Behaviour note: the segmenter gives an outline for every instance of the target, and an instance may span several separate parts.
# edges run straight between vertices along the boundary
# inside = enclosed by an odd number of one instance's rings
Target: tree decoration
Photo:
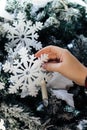
[[[48,78],[46,77],[49,77],[49,73],[48,75],[46,72],[41,66],[45,61],[46,63],[48,58],[47,55],[42,55],[41,58],[37,59],[33,56],[35,55],[28,55],[28,50],[26,48],[22,47],[19,51],[18,53],[19,57],[19,59],[14,60],[12,65],[11,63],[7,61],[3,66],[3,70],[6,72],[9,72],[13,74],[11,75],[10,80],[11,84],[9,88],[9,93],[17,93],[18,89],[19,90],[23,91],[21,92],[21,96],[26,97],[24,96],[29,95],[36,96],[38,91],[38,90],[36,86],[41,86],[41,81],[45,79],[47,81]]]
[[[40,22],[36,22],[34,25],[31,20],[27,21],[26,20],[23,16],[23,14],[19,14],[16,21],[15,19],[13,22],[14,23],[10,25],[9,23],[4,24],[3,26],[5,31],[7,31],[7,37],[9,42],[7,44],[6,42],[5,48],[7,52],[9,49],[9,48],[13,48],[11,49],[15,48],[18,44],[22,44],[20,45],[24,47],[25,46],[27,47],[25,48],[31,49],[31,47],[36,48],[34,49],[38,50],[42,48],[41,42],[38,42],[37,40],[39,36],[38,36],[37,32],[39,29],[40,31],[42,27],[42,23]]]

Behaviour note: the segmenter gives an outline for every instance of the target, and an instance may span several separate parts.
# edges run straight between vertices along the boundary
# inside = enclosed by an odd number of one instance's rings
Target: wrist
[[[77,84],[81,86],[87,86],[87,69],[84,65],[79,71],[76,81]]]
[[[85,82],[85,86],[87,89],[87,77],[86,75]]]
[[[82,80],[82,84],[80,85],[87,87],[87,68],[85,67],[84,66],[82,77],[83,75]]]

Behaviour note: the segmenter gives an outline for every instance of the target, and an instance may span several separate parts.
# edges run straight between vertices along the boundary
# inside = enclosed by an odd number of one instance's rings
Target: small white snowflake
[[[2,65],[3,67],[4,72],[9,72],[10,70],[10,62],[6,61],[4,65]]]
[[[4,72],[12,72],[13,69],[11,68],[13,67],[9,61],[6,61],[5,64],[2,65]]]
[[[5,128],[3,119],[1,119],[0,124],[0,130],[6,130],[6,128]]]

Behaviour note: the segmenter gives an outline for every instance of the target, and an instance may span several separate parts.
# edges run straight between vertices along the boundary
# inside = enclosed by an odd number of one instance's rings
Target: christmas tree
[[[77,130],[87,129],[87,102],[86,104],[87,96],[87,89],[79,86],[71,81],[67,79],[62,76],[61,80],[59,79],[60,75],[58,73],[56,78],[56,73],[50,73],[42,68],[42,64],[47,61],[48,57],[47,55],[42,55],[41,58],[37,58],[33,55],[40,49],[49,45],[53,45],[68,49],[81,63],[87,66],[87,5],[87,0],[41,0],[43,1],[37,0],[0,0],[0,45],[1,43],[0,50],[0,129],[3,130],[73,130]],[[52,86],[44,89],[46,98],[47,98],[47,102],[43,102],[44,95],[42,91],[42,86]],[[61,84],[56,81],[63,83],[63,88],[64,90],[56,88],[56,84],[58,85],[57,87],[60,88]],[[67,88],[66,86],[70,83],[70,84]]]

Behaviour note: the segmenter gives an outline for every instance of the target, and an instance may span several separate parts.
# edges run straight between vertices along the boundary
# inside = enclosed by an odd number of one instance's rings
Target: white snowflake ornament
[[[8,63],[9,66],[7,68],[7,62],[6,65],[3,65],[3,68],[6,73],[8,69],[9,72],[12,72],[12,74],[10,78],[10,82],[13,84],[10,85],[9,92],[12,93],[17,93],[20,89],[21,91],[21,96],[23,97],[27,95],[36,96],[38,92],[38,90],[39,90],[37,86],[40,86],[41,84],[41,82],[44,78],[47,82],[49,76],[51,75],[47,73],[41,66],[42,64],[48,60],[48,59],[47,55],[42,55],[41,58],[35,59],[37,58],[33,56],[35,55],[29,55],[27,49],[23,47],[23,48],[20,49],[18,53],[19,55],[19,59],[14,60],[13,64]]]
[[[6,29],[7,33],[7,37],[9,41],[10,42],[6,43],[5,48],[8,52],[9,48],[13,48],[11,49],[15,48],[18,44],[21,44],[22,47],[24,47],[28,48],[29,51],[32,47],[36,49],[37,50],[41,49],[42,47],[41,42],[38,42],[37,40],[39,36],[38,35],[37,31],[42,29],[42,27],[43,27],[41,22],[36,22],[34,25],[31,20],[27,21],[23,18],[20,19],[16,20],[16,21],[14,20],[12,25],[6,24],[3,25],[5,31]]]

